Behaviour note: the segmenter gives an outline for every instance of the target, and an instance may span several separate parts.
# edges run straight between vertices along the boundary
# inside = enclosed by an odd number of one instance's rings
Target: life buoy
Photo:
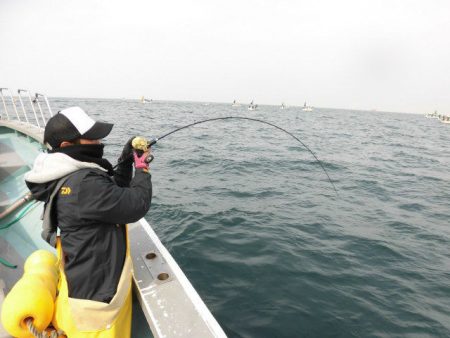
[[[7,295],[2,305],[1,318],[2,323],[6,331],[14,337],[33,337],[29,331],[25,321],[31,318],[37,330],[43,331],[48,327],[52,320],[54,312],[54,301],[56,297],[56,289],[58,280],[57,267],[57,259],[55,255],[48,251],[44,250],[37,250],[30,255],[27,259],[24,266],[24,274]]]

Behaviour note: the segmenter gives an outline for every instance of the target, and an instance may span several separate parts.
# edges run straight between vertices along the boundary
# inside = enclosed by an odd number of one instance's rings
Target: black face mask
[[[112,176],[114,175],[112,164],[107,160],[103,158],[104,144],[78,144],[65,147],[57,148],[48,152],[54,153],[58,152],[63,153],[78,161],[86,162],[95,163],[99,165],[103,168],[107,170],[109,175]]]

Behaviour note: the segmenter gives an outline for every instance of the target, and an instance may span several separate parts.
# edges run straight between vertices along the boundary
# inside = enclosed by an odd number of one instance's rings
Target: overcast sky
[[[428,112],[435,109],[450,114],[450,0],[414,0],[339,0],[284,1],[280,0],[208,0],[120,1],[78,0],[74,1],[0,0],[0,87],[26,88],[52,96],[138,98],[142,95],[152,99],[227,102],[233,101],[248,102],[254,99],[256,103],[302,105],[305,100],[312,106],[408,112]]]

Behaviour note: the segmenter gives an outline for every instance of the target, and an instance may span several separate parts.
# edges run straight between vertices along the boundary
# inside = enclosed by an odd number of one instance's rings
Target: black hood
[[[54,189],[57,184],[58,180],[42,183],[34,183],[26,181],[25,182],[27,186],[33,195],[33,196],[36,200],[41,201],[47,203],[50,197],[50,196]]]

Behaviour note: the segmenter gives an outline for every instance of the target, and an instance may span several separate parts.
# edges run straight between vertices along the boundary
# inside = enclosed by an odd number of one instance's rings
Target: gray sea
[[[337,190],[337,195],[320,165],[300,143],[276,128],[252,121],[230,120],[205,123],[174,133],[153,146],[152,176],[154,191],[152,207],[146,218],[172,254],[229,337],[450,337],[450,126],[422,115],[315,108],[313,112],[305,112],[298,107],[259,106],[257,111],[248,111],[246,106],[234,107],[228,104],[155,101],[144,105],[136,100],[71,99],[53,98],[51,102],[55,110],[78,104],[98,119],[116,123],[113,132],[105,141],[107,157],[114,165],[127,138],[136,135],[151,137],[160,136],[178,127],[204,119],[231,115],[261,119],[286,129],[308,146],[322,162]]]

